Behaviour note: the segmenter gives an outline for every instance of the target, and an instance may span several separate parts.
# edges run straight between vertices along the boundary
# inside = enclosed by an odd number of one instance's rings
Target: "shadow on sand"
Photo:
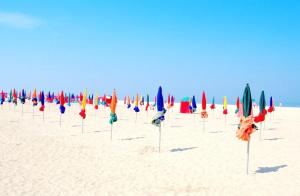
[[[287,165],[278,165],[280,166],[268,167],[259,167],[258,171],[257,169],[256,172],[257,173],[268,173],[275,172],[279,171],[279,169],[287,167]]]
[[[171,149],[170,152],[180,152],[194,149],[199,148],[197,147],[190,147],[186,148],[179,148]]]
[[[146,137],[133,137],[131,138],[124,138],[119,140],[124,141],[129,141],[133,140],[142,139]]]
[[[283,140],[285,138],[269,138],[267,139],[263,139],[269,141]]]

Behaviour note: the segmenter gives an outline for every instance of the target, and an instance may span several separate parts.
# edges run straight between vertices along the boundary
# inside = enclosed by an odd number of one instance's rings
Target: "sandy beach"
[[[20,104],[15,108],[5,103],[0,110],[0,189],[1,195],[151,195],[289,195],[300,195],[300,171],[299,142],[300,108],[277,108],[273,118],[268,115],[265,125],[262,130],[262,140],[259,139],[259,130],[252,135],[250,147],[250,158],[249,175],[246,175],[246,142],[239,140],[235,137],[238,119],[234,113],[235,107],[229,105],[229,114],[225,120],[221,110],[222,106],[218,105],[214,114],[209,110],[209,117],[204,123],[198,114],[179,114],[178,104],[166,114],[166,119],[162,126],[162,132],[161,153],[158,153],[158,128],[150,124],[154,111],[145,112],[144,109],[136,116],[131,107],[130,111],[119,101],[117,112],[119,120],[113,126],[113,138],[111,142],[110,138],[109,109],[102,106],[96,112],[90,104],[87,109],[87,118],[84,122],[84,132],[81,131],[81,119],[78,113],[80,107],[76,104],[66,108],[66,112],[62,117],[62,127],[59,126],[60,113],[57,104],[46,105],[45,114],[45,122],[43,122],[42,114],[36,107],[33,115],[32,105],[24,104],[24,113],[22,117]],[[257,113],[257,107],[254,112]]]

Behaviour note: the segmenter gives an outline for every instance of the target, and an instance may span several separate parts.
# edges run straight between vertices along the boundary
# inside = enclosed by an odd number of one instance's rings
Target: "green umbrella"
[[[259,107],[260,113],[262,113],[266,106],[266,103],[264,91],[262,91],[261,94],[259,103]]]
[[[250,89],[249,84],[247,84],[244,91],[243,98],[242,103],[243,101],[243,112],[245,118],[246,116],[246,118],[251,115],[252,107],[252,102],[251,93]]]

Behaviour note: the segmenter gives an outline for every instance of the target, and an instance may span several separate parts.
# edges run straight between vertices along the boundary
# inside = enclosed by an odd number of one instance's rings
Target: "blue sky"
[[[86,87],[91,91],[100,93],[109,92],[115,87],[121,96],[138,92],[156,94],[158,86],[162,85],[164,93],[173,93],[179,99],[186,95],[195,95],[200,101],[201,93],[205,89],[209,100],[214,96],[219,103],[224,95],[228,96],[229,102],[233,102],[241,94],[246,83],[250,83],[253,97],[258,99],[261,89],[265,90],[267,96],[273,95],[277,101],[290,105],[300,105],[300,22],[300,1],[254,0],[237,1],[227,0],[159,0],[81,1],[71,0],[67,1],[57,0],[40,1],[36,0],[18,1],[8,1],[0,0],[0,65],[1,69],[0,88],[8,89],[12,87],[23,88],[34,88],[57,91],[62,89],[74,92],[82,90]]]

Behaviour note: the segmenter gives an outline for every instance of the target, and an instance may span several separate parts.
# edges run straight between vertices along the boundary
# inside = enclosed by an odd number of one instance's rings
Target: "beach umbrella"
[[[227,105],[227,98],[228,97],[224,96],[223,101],[223,114],[226,116],[228,114]]]
[[[138,93],[135,98],[135,105],[134,110],[136,113],[140,111],[138,107],[138,102],[139,98]]]
[[[246,171],[248,175],[249,161],[250,141],[250,135],[255,131],[256,127],[253,120],[252,111],[252,102],[251,93],[250,89],[249,84],[247,84],[244,91],[243,96],[242,102],[243,104],[243,116],[241,117],[237,132],[236,131],[236,136],[240,139],[244,141],[247,141],[247,162]]]
[[[9,103],[11,103],[13,99],[12,92],[12,90],[10,90],[8,100]]]
[[[167,107],[169,110],[171,107],[171,98],[170,94],[168,94],[167,101],[168,104]]]
[[[17,103],[17,93],[15,89],[13,89],[13,95],[12,93],[13,97],[13,102],[15,105],[16,107]]]
[[[146,100],[146,105],[145,109],[147,112],[150,105],[149,101],[150,101],[149,95],[147,93]]]
[[[140,105],[143,106],[144,104],[144,96],[141,97]]]
[[[43,123],[44,121],[44,114],[45,102],[45,98],[43,90],[41,93],[40,100],[41,105],[39,109],[42,113],[43,111]]]
[[[3,90],[1,92],[1,98],[0,103],[2,106],[5,100],[5,96]]]
[[[98,94],[96,94],[94,104],[95,102],[94,107],[97,111],[98,110],[99,100]]]
[[[197,108],[196,100],[194,95],[193,94],[192,101],[192,108],[191,109],[192,113],[196,112]]]
[[[205,119],[208,118],[208,114],[206,110],[206,96],[204,91],[203,90],[202,97],[202,106],[201,117],[203,120],[203,131],[205,131]]]
[[[81,106],[81,110],[79,114],[82,118],[82,134],[83,132],[83,121],[86,117],[86,107],[87,95],[87,91],[85,88],[84,94],[82,96]]]
[[[173,107],[175,102],[175,99],[173,95],[171,97],[171,107]]]
[[[164,102],[162,92],[162,87],[160,86],[158,90],[157,97],[157,113],[153,118],[151,123],[154,125],[159,127],[159,151],[160,153],[161,139],[161,122],[165,120],[165,118],[164,116],[166,112],[166,109],[164,107]]]
[[[62,91],[59,98],[60,105],[59,110],[60,108],[60,128],[61,126],[61,122],[62,114],[66,113],[65,112],[65,105],[64,107],[65,101],[65,96],[63,91]]]
[[[38,103],[37,102],[37,93],[35,88],[32,96],[33,107],[34,105],[35,107]]]
[[[157,99],[155,95],[154,100],[154,102],[152,106],[153,111],[154,110],[156,106],[156,101]]]
[[[271,113],[275,111],[274,101],[272,95],[270,98],[270,102],[268,110],[269,113]]]
[[[117,99],[116,92],[114,89],[112,96],[111,105],[110,103],[110,108],[111,110],[109,123],[111,124],[111,141],[112,139],[112,135],[113,123],[116,122],[117,122],[116,108],[117,104]]]
[[[206,95],[204,91],[203,90],[202,97],[202,107],[201,118],[206,119],[204,118],[208,118],[208,114],[206,110]]]
[[[130,96],[128,96],[127,103],[127,108],[129,109],[131,107],[131,103]]]
[[[136,117],[135,122],[137,122],[137,113],[140,111],[138,107],[138,102],[139,98],[138,93],[135,98],[135,105],[134,110],[136,113]]]
[[[240,102],[240,98],[238,97],[236,101],[236,108],[235,113],[238,114],[239,110]]]
[[[214,110],[215,108],[215,100],[214,96],[212,100],[211,107],[210,105],[211,110]]]
[[[259,112],[258,116],[255,116],[254,118],[254,122],[256,123],[260,123],[260,139],[261,141],[262,127],[262,123],[265,119],[265,115],[267,114],[267,110],[265,109],[266,105],[266,103],[264,91],[262,91],[260,96],[259,103]]]

